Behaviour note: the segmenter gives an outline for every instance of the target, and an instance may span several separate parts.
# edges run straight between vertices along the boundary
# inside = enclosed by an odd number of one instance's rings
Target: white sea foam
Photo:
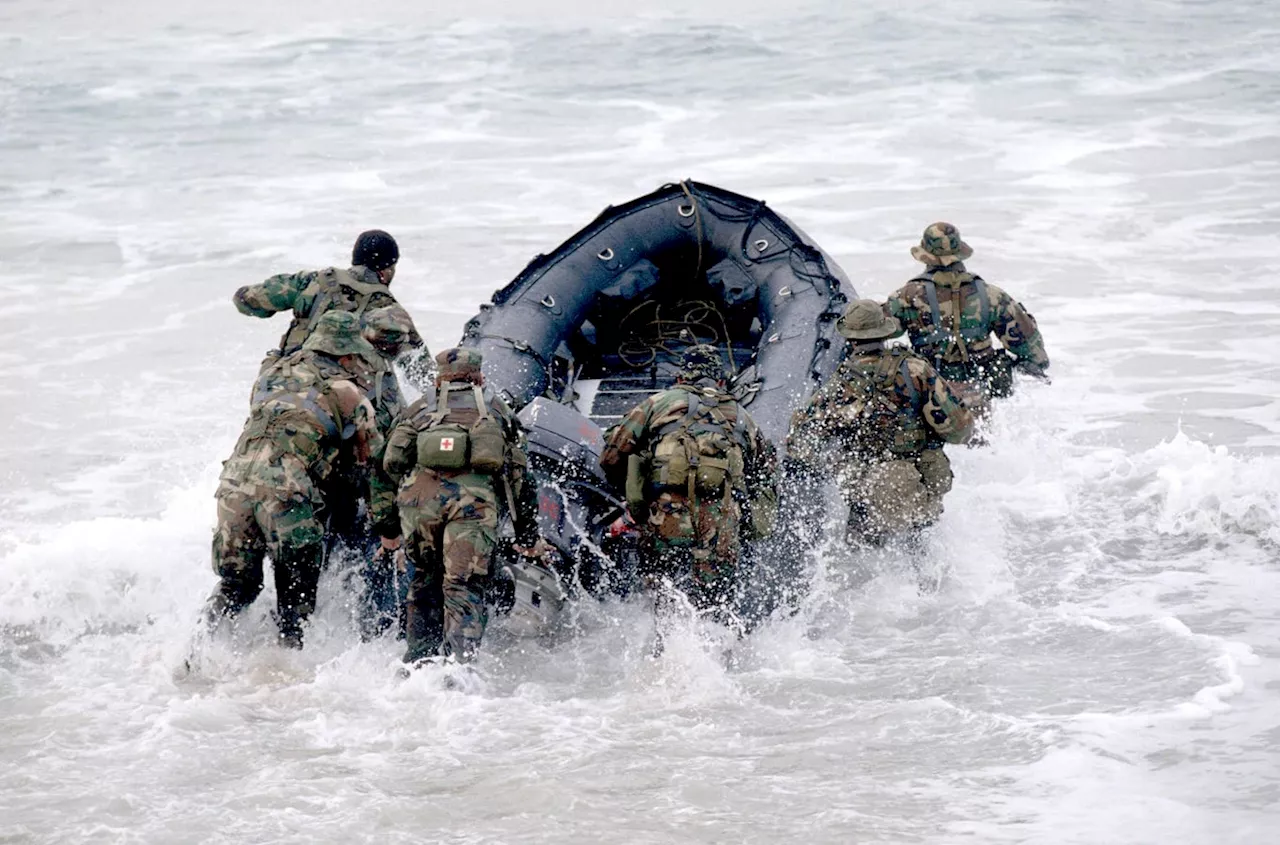
[[[1275,736],[1280,424],[1275,353],[1280,314],[1272,280],[1280,124],[1272,94],[1280,46],[1265,3],[1056,4],[804,4],[784,13],[762,4],[470,3],[421,8],[372,0],[357,18],[337,5],[142,3],[104,13],[73,0],[0,4],[7,61],[0,73],[0,286],[6,383],[0,428],[0,837],[24,841],[422,841],[780,841],[957,842],[1264,843],[1276,825]],[[395,285],[434,350],[451,344],[478,302],[605,207],[686,175],[766,199],[830,252],[864,293],[881,298],[918,270],[906,251],[933,219],[953,220],[977,250],[971,266],[1035,312],[1054,361],[1052,386],[1027,383],[990,420],[987,448],[952,451],[957,481],[930,541],[923,592],[900,553],[858,555],[833,539],[819,554],[805,602],[735,645],[717,625],[677,623],[662,661],[649,658],[652,612],[640,599],[582,606],[563,639],[527,643],[493,630],[474,687],[450,690],[428,673],[396,681],[400,643],[359,641],[340,575],[326,574],[308,649],[296,654],[274,646],[270,585],[234,635],[201,644],[193,673],[180,672],[201,602],[214,583],[208,559],[217,471],[243,419],[247,386],[285,322],[241,318],[228,303],[233,289],[271,274],[341,262],[358,230],[377,225],[398,235],[404,256]],[[829,529],[838,535],[844,516],[833,498]]]

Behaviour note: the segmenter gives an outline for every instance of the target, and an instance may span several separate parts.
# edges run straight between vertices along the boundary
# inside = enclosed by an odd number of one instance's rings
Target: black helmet
[[[363,266],[375,271],[381,271],[396,264],[399,257],[398,246],[394,238],[384,231],[375,229],[366,231],[359,235],[353,247],[352,266]]]

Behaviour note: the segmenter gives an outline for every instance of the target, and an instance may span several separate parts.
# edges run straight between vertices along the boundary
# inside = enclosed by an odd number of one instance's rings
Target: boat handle
[[[554,308],[556,304],[553,295],[548,294],[541,300],[541,304],[545,307],[549,309]]]
[[[687,218],[693,216],[695,212],[695,207],[691,204],[687,205],[680,205],[677,209],[679,216]]]
[[[790,286],[784,286],[779,289],[778,294],[779,297],[783,297],[790,296],[792,292]]]
[[[762,238],[757,240],[753,244],[758,251],[763,252],[769,245],[769,240]]]
[[[608,261],[614,259],[614,251],[609,246],[596,253],[598,258],[603,261]]]

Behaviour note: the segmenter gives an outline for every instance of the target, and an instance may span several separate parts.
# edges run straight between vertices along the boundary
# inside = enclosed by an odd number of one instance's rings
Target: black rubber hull
[[[583,348],[582,329],[609,293],[626,298],[627,274],[651,260],[666,276],[706,280],[715,274],[717,287],[707,287],[728,312],[742,311],[759,321],[733,338],[732,365],[741,365],[733,386],[767,436],[781,446],[792,414],[837,365],[841,344],[833,326],[851,288],[842,271],[804,234],[762,202],[704,184],[687,182],[663,187],[648,195],[611,208],[548,255],[539,255],[467,324],[462,344],[483,351],[486,378],[518,408],[544,394],[565,402],[572,397],[559,395],[569,379],[562,371],[575,366],[570,350]],[[677,281],[635,297],[671,298]],[[602,347],[617,339],[597,336],[593,341]]]

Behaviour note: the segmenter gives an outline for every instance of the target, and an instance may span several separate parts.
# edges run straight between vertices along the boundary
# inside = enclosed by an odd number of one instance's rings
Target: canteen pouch
[[[778,510],[778,496],[775,488],[771,485],[764,485],[760,491],[749,498],[748,506],[749,510],[749,517],[746,534],[748,540],[760,540],[770,535],[776,522]]]
[[[683,438],[667,436],[661,439],[655,446],[652,464],[651,481],[660,488],[686,488],[689,470],[689,459]]]
[[[693,453],[690,461],[695,474],[695,489],[701,493],[717,493],[723,490],[725,484],[730,475],[730,470],[732,445],[726,435],[718,431],[701,431],[694,436],[691,445]]]
[[[506,451],[506,442],[501,425],[496,418],[488,414],[486,408],[485,415],[472,425],[467,435],[470,452],[469,457],[471,469],[476,472],[497,474],[502,471],[505,465]]]

